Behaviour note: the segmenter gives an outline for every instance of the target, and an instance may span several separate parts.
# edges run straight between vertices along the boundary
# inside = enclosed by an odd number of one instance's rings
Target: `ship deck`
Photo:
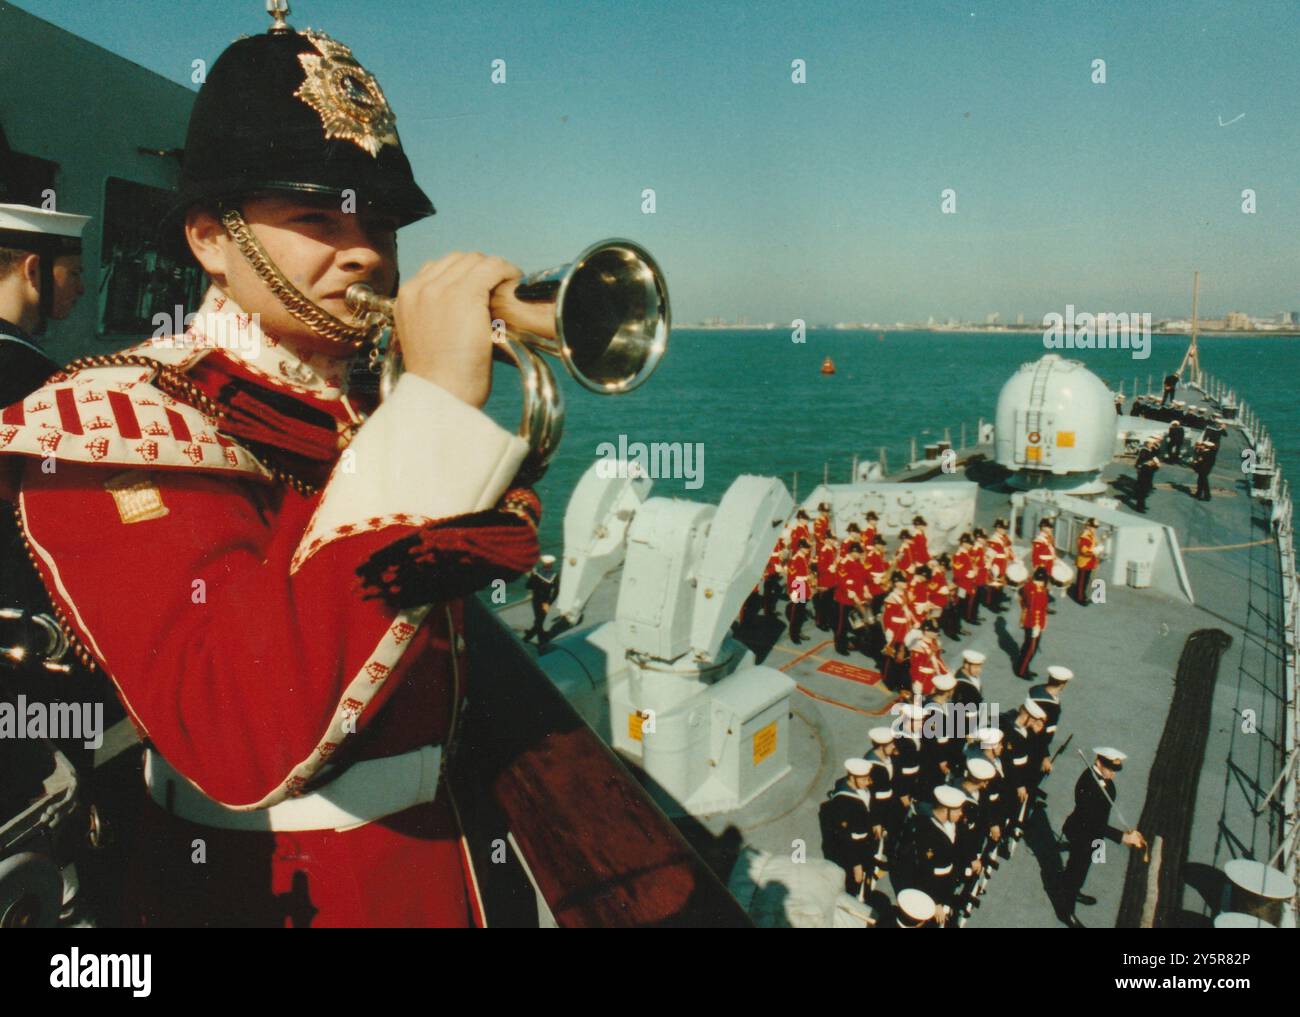
[[[1280,813],[1258,806],[1280,773],[1285,687],[1282,583],[1276,545],[1270,533],[1271,503],[1251,497],[1249,477],[1239,469],[1247,437],[1234,425],[1224,439],[1212,479],[1212,502],[1194,500],[1195,475],[1188,466],[1166,465],[1159,470],[1144,520],[1169,524],[1178,535],[1196,604],[1153,590],[1110,585],[1105,603],[1082,607],[1059,591],[1033,669],[1040,677],[1052,663],[1070,667],[1077,676],[1066,689],[1054,751],[1073,738],[1045,783],[1047,824],[1033,824],[1012,858],[997,871],[967,927],[1061,927],[1046,888],[1065,860],[1054,836],[1073,806],[1072,786],[1093,746],[1114,745],[1130,755],[1117,781],[1118,809],[1130,823],[1139,823],[1160,738],[1168,721],[1179,659],[1189,635],[1201,629],[1220,629],[1233,639],[1220,664],[1203,762],[1196,783],[1179,925],[1205,926],[1219,909],[1222,882],[1216,870],[1233,857],[1269,858],[1280,838]],[[843,758],[866,753],[869,728],[882,723],[896,697],[873,678],[876,663],[859,652],[844,658],[809,618],[801,645],[794,645],[779,620],[760,618],[737,634],[759,658],[796,681],[790,751],[792,772],[749,805],[737,811],[685,819],[682,829],[724,880],[743,846],[788,856],[802,840],[810,858],[820,854],[817,808],[841,771]],[[1019,644],[1018,608],[1010,603],[1000,615],[987,611],[960,643],[944,638],[945,658],[955,667],[964,648],[986,653],[984,697],[1007,710],[1022,700],[1032,683],[1013,675]],[[1094,865],[1086,888],[1099,902],[1078,912],[1086,925],[1115,926],[1129,863],[1129,849],[1107,842],[1106,862]],[[987,447],[962,451],[965,478],[979,483],[976,525],[990,528],[995,517],[1010,515],[1010,495]],[[608,575],[589,603],[581,627],[611,619],[618,585],[618,572]],[[1112,496],[1124,496],[1134,475],[1131,460],[1116,460],[1102,473]],[[527,604],[503,607],[502,617],[520,633],[532,623]],[[836,676],[836,662],[855,665],[848,677]],[[1204,402],[1197,392],[1179,391],[1179,398]]]

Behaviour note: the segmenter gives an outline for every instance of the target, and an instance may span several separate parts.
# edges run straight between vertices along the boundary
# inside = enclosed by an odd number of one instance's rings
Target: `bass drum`
[[[1009,584],[1016,586],[1021,585],[1027,581],[1029,577],[1028,569],[1022,562],[1016,561],[1008,564],[1006,572],[1006,579]]]
[[[1075,575],[1075,570],[1073,566],[1063,561],[1058,560],[1052,565],[1050,577],[1053,583],[1060,586],[1066,586],[1073,582]]]

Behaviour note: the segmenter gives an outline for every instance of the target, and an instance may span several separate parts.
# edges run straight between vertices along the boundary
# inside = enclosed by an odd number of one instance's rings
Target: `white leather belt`
[[[935,876],[942,876],[950,874],[953,870],[954,866],[951,864],[941,868],[936,868],[932,871]]]
[[[201,792],[152,748],[146,751],[144,777],[153,801],[173,815],[196,824],[222,829],[270,832],[291,832],[334,829],[342,832],[435,799],[441,768],[442,746],[427,746],[405,754],[357,762],[320,789],[263,809],[240,811],[227,808]]]
[[[887,790],[885,791],[877,792],[876,795],[877,800],[886,800],[892,797],[892,790]]]
[[[901,771],[903,775],[913,775],[919,772],[920,766],[912,766],[910,767],[903,767]]]

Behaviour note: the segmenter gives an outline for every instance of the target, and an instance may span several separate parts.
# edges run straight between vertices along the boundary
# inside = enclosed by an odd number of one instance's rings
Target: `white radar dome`
[[[1022,483],[1074,489],[1078,494],[1098,485],[1097,474],[1112,460],[1118,418],[1113,395],[1105,383],[1078,361],[1062,359],[1058,354],[1046,354],[1038,362],[1024,364],[1003,386],[997,403],[995,457],[999,464],[1017,473]]]

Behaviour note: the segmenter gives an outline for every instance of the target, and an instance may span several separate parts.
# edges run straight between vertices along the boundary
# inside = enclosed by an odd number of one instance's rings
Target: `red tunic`
[[[1048,616],[1049,594],[1045,585],[1041,587],[1034,583],[1027,583],[1020,589],[1021,613],[1021,627],[1026,629],[1037,628],[1041,631],[1045,630]]]
[[[446,740],[465,666],[459,597],[399,609],[356,578],[373,556],[427,526],[482,507],[439,496],[416,478],[418,457],[385,447],[410,424],[449,428],[410,433],[409,449],[422,445],[425,470],[464,459],[447,442],[477,449],[500,476],[472,478],[489,507],[500,495],[526,449],[476,410],[413,375],[355,433],[355,468],[339,467],[318,494],[305,495],[275,482],[228,433],[242,412],[249,432],[261,434],[260,402],[230,403],[240,383],[252,383],[319,422],[299,429],[293,412],[271,420],[287,429],[271,448],[293,448],[304,432],[325,440],[322,467],[338,459],[339,438],[354,406],[310,370],[314,363],[268,337],[261,355],[247,362],[225,351],[133,350],[184,370],[230,414],[218,422],[151,384],[146,367],[94,368],[60,379],[4,412],[10,452],[28,455],[28,439],[57,439],[57,471],[45,472],[36,458],[26,458],[19,502],[22,524],[48,591],[81,645],[111,679],[140,735],[199,791],[230,810],[255,812],[299,797],[308,781],[328,781],[330,767],[400,755]],[[321,829],[272,833],[193,825],[148,802],[131,854],[130,895],[144,924],[466,925],[472,918],[458,829],[444,784],[433,799],[349,830]],[[451,528],[467,555],[476,531]],[[57,425],[39,419],[45,402],[58,406]],[[206,844],[206,863],[192,862],[196,837]],[[459,657],[459,679],[453,680],[452,653]]]
[[[1007,567],[1010,562],[1016,560],[1010,538],[996,533],[989,539],[989,545],[993,552],[992,571],[993,576],[998,579],[1005,578]]]
[[[877,550],[871,550],[865,557],[865,568],[868,575],[867,586],[870,596],[875,597],[880,595],[886,591],[888,575],[890,570],[889,564],[881,553]]]
[[[838,570],[838,581],[834,589],[834,596],[837,603],[850,606],[862,601],[868,578],[868,573],[863,563],[853,558],[847,558],[840,562]]]
[[[1080,570],[1090,570],[1096,568],[1100,560],[1096,553],[1096,540],[1095,535],[1085,530],[1078,538],[1078,551],[1076,559],[1076,567]]]
[[[961,590],[968,594],[973,593],[978,584],[977,580],[979,569],[976,560],[976,551],[963,546],[953,556],[953,581]]]
[[[782,565],[784,557],[784,540],[778,540],[777,544],[769,558],[762,577],[766,579],[776,574]]]
[[[972,553],[972,561],[976,571],[975,586],[986,586],[990,577],[990,556],[988,544],[977,542]]]
[[[1039,568],[1046,568],[1049,572],[1056,559],[1054,544],[1052,537],[1044,537],[1040,534],[1033,540],[1031,548],[1031,559],[1032,565],[1031,574]]]
[[[910,560],[917,565],[927,564],[930,559],[926,534],[922,532],[918,532],[912,538],[910,544]]]
[[[906,635],[916,624],[916,619],[902,597],[897,599],[892,593],[885,601],[882,614],[882,624],[891,644],[901,645]]]
[[[791,601],[798,603],[806,603],[810,595],[811,577],[808,552],[804,550],[792,555],[786,567],[786,579],[787,589]]]
[[[813,533],[815,545],[819,550],[822,543],[825,539],[829,531],[830,522],[829,517],[819,515],[814,521],[813,526]]]
[[[947,581],[942,572],[938,571],[928,582],[928,595],[929,601],[935,608],[942,610],[948,604],[950,597],[950,589]]]
[[[922,695],[929,696],[934,692],[933,680],[937,674],[947,670],[943,661],[939,644],[935,640],[926,638],[919,641],[911,651],[910,662],[910,676],[912,683],[920,685]]]
[[[817,555],[816,575],[818,587],[822,589],[833,589],[838,583],[837,569],[838,553],[837,549],[827,544],[823,544]]]

